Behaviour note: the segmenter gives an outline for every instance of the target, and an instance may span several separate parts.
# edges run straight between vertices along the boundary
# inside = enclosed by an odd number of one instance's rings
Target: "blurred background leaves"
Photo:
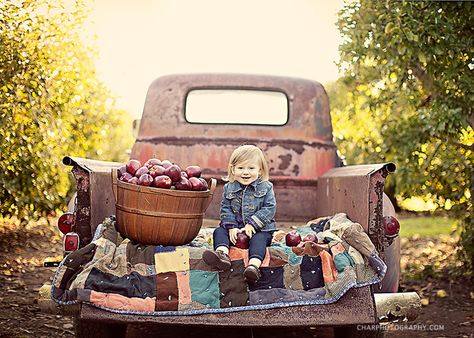
[[[437,210],[449,210],[449,214],[457,219],[461,232],[461,257],[465,264],[464,268],[472,272],[474,252],[474,220],[473,216],[474,182],[474,115],[473,111],[474,103],[474,18],[472,2],[394,1],[375,1],[361,0],[347,3],[339,14],[338,23],[343,42],[340,46],[340,60],[339,65],[342,75],[336,82],[326,86],[330,97],[336,142],[347,163],[351,164],[384,161],[394,161],[398,167],[397,174],[388,178],[387,188],[393,202],[402,206],[405,200],[412,197],[419,197],[430,202]]]
[[[0,172],[0,209],[2,216],[16,216],[22,221],[48,214],[64,206],[71,188],[67,171],[62,167],[61,160],[64,155],[69,155],[107,160],[124,161],[128,158],[126,151],[131,147],[133,139],[131,135],[131,116],[126,112],[115,109],[113,98],[103,83],[98,80],[93,60],[95,56],[91,41],[83,41],[80,33],[88,11],[83,1],[72,2],[41,0],[19,0],[0,2],[0,146],[1,151]]]

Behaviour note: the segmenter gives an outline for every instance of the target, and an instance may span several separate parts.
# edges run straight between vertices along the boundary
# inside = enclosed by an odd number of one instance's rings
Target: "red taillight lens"
[[[74,214],[67,212],[69,213],[64,213],[58,220],[58,227],[60,231],[64,234],[71,232],[73,224],[74,224],[75,218]]]
[[[64,237],[64,251],[70,252],[68,251],[74,251],[78,249],[79,245],[79,238],[78,234],[74,233],[67,233]]]
[[[385,236],[390,237],[395,237],[399,234],[400,226],[399,221],[393,216],[384,216],[383,219],[383,223],[385,231]]]

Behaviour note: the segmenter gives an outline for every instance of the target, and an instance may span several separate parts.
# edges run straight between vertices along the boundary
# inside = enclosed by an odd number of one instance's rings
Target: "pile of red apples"
[[[191,191],[203,191],[208,190],[208,183],[201,176],[202,171],[200,167],[196,165],[192,165],[183,170],[177,165],[168,160],[160,160],[156,158],[151,158],[142,165],[139,160],[133,159],[129,160],[126,164],[120,167],[117,171],[119,180],[128,183],[151,187],[166,189],[186,190]]]

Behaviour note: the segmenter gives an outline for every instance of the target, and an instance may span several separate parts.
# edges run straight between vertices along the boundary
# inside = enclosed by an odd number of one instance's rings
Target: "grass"
[[[425,216],[421,217],[415,217],[399,218],[400,226],[400,237],[411,237],[415,235],[423,236],[424,237],[440,235],[448,235],[452,233],[455,229],[455,220],[447,217],[437,216]]]

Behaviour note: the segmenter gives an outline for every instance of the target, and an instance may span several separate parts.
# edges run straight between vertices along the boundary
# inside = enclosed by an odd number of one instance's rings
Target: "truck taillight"
[[[69,252],[77,250],[79,246],[79,236],[77,233],[69,232],[71,233],[67,233],[64,237],[64,251]]]
[[[400,224],[396,217],[392,216],[384,216],[383,219],[383,223],[385,232],[385,236],[390,238],[398,236],[400,229]]]
[[[64,234],[66,234],[72,231],[72,227],[74,223],[75,219],[75,217],[73,213],[67,212],[58,218],[58,227],[60,231]]]

